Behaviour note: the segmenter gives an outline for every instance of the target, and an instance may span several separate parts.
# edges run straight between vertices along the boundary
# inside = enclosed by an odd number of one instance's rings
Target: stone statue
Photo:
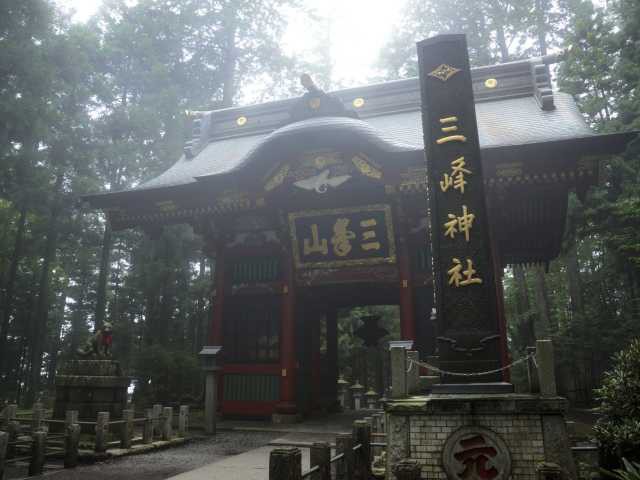
[[[96,330],[92,337],[88,339],[86,343],[77,351],[78,355],[82,357],[111,357],[112,337],[112,326],[109,322],[105,322],[102,328]]]

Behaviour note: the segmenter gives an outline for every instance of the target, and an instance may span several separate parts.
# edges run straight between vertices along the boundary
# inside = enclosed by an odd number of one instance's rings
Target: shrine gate
[[[437,327],[430,317],[433,304],[424,147],[420,106],[420,86],[417,77],[325,94],[306,77],[307,93],[299,98],[193,114],[193,136],[186,144],[183,156],[164,173],[130,190],[93,195],[88,198],[92,205],[105,210],[113,229],[139,227],[154,236],[167,224],[188,223],[204,238],[208,254],[215,258],[215,279],[209,345],[222,345],[221,413],[232,415],[296,415],[336,401],[337,359],[337,309],[359,305],[399,304],[401,338],[413,340],[422,358],[436,354]],[[571,95],[552,91],[547,72],[554,58],[546,57],[472,69],[472,80],[480,144],[490,241],[498,272],[507,264],[547,263],[559,254],[570,190],[582,195],[597,181],[598,157],[622,151],[629,137],[625,134],[596,135],[587,127]],[[508,362],[502,300],[498,294],[498,336],[491,340],[498,356],[478,363],[476,369],[498,368]],[[319,337],[326,339],[326,348],[321,348]]]

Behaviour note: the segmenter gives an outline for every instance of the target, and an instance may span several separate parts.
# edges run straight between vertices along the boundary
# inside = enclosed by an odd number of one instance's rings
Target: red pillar
[[[402,340],[416,340],[415,315],[413,297],[413,289],[409,254],[407,242],[407,230],[406,219],[399,199],[396,204],[395,214],[398,227],[398,243],[397,248],[399,273],[400,279],[400,327]]]
[[[283,257],[283,263],[284,277],[282,299],[281,325],[280,342],[280,359],[281,377],[280,402],[276,408],[278,413],[285,414],[295,414],[297,410],[295,398],[296,358],[295,331],[295,297],[293,267],[291,261],[291,256],[286,254]]]
[[[209,334],[209,345],[222,345],[223,306],[224,302],[224,286],[225,278],[224,273],[225,269],[224,252],[224,246],[222,242],[219,242],[216,247],[215,280],[215,296],[213,304],[213,312]]]

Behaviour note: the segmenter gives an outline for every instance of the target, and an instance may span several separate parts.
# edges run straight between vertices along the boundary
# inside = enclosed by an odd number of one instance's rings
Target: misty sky
[[[404,0],[307,0],[307,4],[316,9],[317,13],[321,16],[330,18],[331,53],[333,61],[333,79],[345,87],[365,84],[370,76],[374,73],[373,66],[377,59],[381,47],[390,36],[393,26],[399,19]],[[318,35],[318,26],[313,27],[306,18],[297,17],[291,19],[289,28],[284,37],[285,51],[290,54],[296,54],[304,56],[304,52],[314,45],[313,35]],[[86,21],[100,6],[102,0],[55,0],[64,9],[73,9],[77,12],[73,18],[77,21]]]

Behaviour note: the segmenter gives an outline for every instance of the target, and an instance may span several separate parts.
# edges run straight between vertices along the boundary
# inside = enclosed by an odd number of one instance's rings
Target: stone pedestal
[[[118,361],[107,359],[103,360],[95,359],[89,360],[69,360],[60,368],[55,378],[55,384],[56,396],[54,406],[53,417],[57,419],[65,419],[66,411],[74,410],[78,412],[80,420],[89,421],[96,421],[98,412],[109,412],[110,419],[121,419],[127,400],[127,389],[131,380],[123,375]]]
[[[391,474],[393,466],[402,459],[410,458],[420,463],[423,478],[440,479],[491,478],[495,480],[511,479],[536,480],[538,468],[545,463],[553,463],[560,466],[564,479],[576,479],[576,472],[564,421],[567,400],[559,397],[543,397],[532,395],[508,394],[466,394],[445,395],[434,394],[392,400],[385,407],[388,424],[387,478],[393,478]]]

